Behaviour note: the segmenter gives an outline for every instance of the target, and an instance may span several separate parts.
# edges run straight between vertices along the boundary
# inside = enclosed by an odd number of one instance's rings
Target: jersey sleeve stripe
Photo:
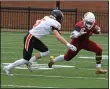
[[[26,39],[25,47],[26,51],[28,51],[28,47],[29,47],[30,40],[32,37],[32,35],[30,33]]]

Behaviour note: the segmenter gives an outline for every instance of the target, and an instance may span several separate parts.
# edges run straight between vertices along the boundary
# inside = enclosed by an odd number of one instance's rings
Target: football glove
[[[76,51],[77,49],[75,46],[69,43],[67,43],[67,47],[73,51]]]
[[[80,31],[80,36],[87,33],[88,32],[84,32],[85,28],[82,28]]]

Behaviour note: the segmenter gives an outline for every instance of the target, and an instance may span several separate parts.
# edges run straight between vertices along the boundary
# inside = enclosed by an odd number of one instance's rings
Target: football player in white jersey
[[[13,75],[10,72],[12,69],[13,68],[17,66],[19,66],[25,64],[26,64],[29,70],[32,71],[31,68],[32,62],[33,62],[44,56],[47,56],[49,53],[48,47],[40,40],[40,38],[46,35],[53,33],[55,35],[56,39],[58,39],[61,43],[65,45],[70,49],[73,51],[76,51],[77,50],[76,47],[67,42],[59,33],[59,31],[61,28],[61,23],[63,19],[63,17],[64,17],[62,12],[59,10],[56,9],[52,11],[50,15],[51,16],[46,16],[42,19],[41,20],[37,20],[33,27],[24,38],[24,45],[23,54],[23,58],[16,61],[6,66],[4,66],[3,70],[5,71],[6,75],[11,76]],[[39,51],[40,52],[35,55],[36,56],[31,57],[32,55],[33,48]]]

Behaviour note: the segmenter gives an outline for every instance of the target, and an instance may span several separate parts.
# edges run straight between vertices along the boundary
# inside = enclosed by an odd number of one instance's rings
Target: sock
[[[10,70],[15,67],[18,66],[22,65],[28,62],[28,61],[24,59],[22,59],[15,61],[15,62],[10,64],[7,66],[6,66],[8,70]]]
[[[36,61],[36,57],[34,55],[29,61],[30,63],[31,61],[31,63]]]
[[[98,68],[101,68],[101,64],[96,64],[97,69]]]
[[[53,62],[62,61],[64,60],[64,55],[60,55],[60,56],[55,57],[55,59],[53,59]]]

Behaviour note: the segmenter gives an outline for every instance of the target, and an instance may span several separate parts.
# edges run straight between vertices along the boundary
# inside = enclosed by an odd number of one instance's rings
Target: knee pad
[[[46,56],[49,54],[49,51],[45,51],[47,52],[40,52],[41,57]]]

